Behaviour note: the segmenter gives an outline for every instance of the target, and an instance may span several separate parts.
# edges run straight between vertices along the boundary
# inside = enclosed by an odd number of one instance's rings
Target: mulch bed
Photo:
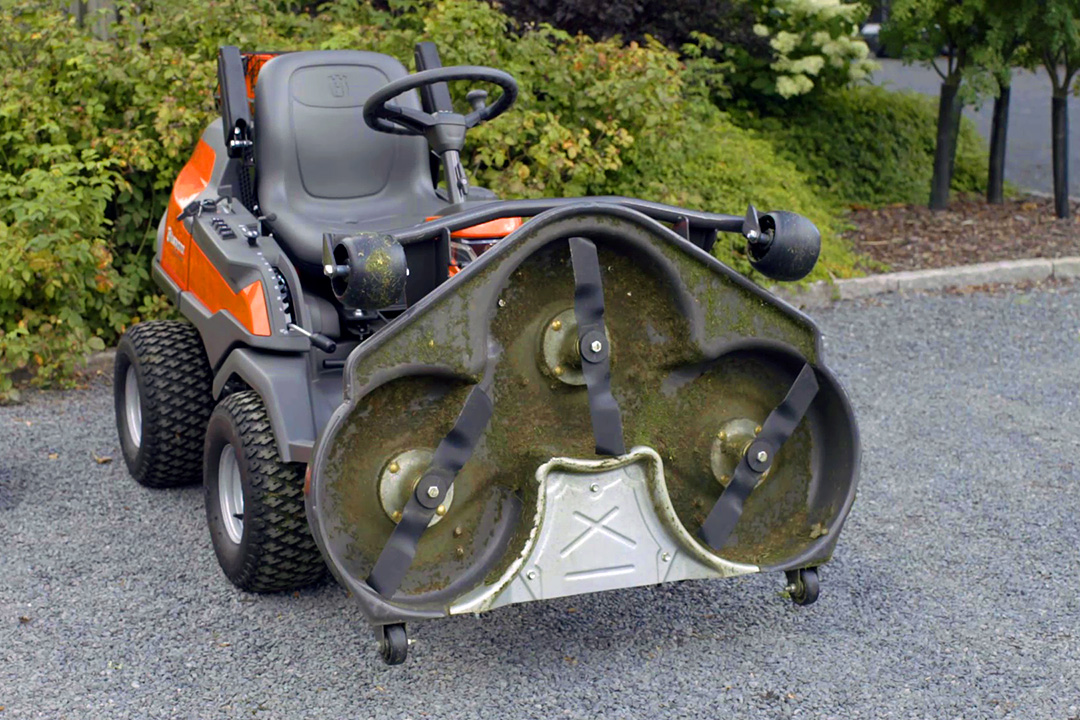
[[[931,212],[926,206],[898,205],[875,209],[854,208],[846,218],[856,227],[844,233],[858,254],[868,261],[860,263],[860,269],[868,273],[936,268],[1004,260],[1080,256],[1080,202],[1074,203],[1070,220],[1056,220],[1051,199],[1037,197],[1022,197],[997,205],[990,205],[980,198],[953,198],[947,211]]]

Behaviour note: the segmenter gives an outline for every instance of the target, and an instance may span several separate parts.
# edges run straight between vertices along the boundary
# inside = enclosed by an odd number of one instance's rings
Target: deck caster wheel
[[[803,568],[805,569],[791,570],[786,572],[788,584],[786,590],[794,604],[804,606],[811,605],[818,599],[820,585],[816,568]]]
[[[404,623],[397,623],[388,625],[378,626],[375,631],[378,642],[380,656],[386,665],[400,665],[406,660],[408,652],[408,640],[406,628]]]

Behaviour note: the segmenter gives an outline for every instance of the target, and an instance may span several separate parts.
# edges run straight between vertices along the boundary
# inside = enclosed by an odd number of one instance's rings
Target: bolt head
[[[764,463],[768,460],[769,456],[767,452],[762,450],[757,453],[756,457],[759,463]]]
[[[400,465],[396,462],[392,462],[389,466],[389,472],[396,473],[400,471]]]
[[[553,373],[557,376],[561,376],[564,372],[564,368],[560,365],[558,366],[557,366],[553,369]]]
[[[670,554],[666,552],[662,552],[661,558],[662,562],[669,562],[671,558]]]
[[[395,523],[400,522],[400,521],[402,517],[402,512],[400,511],[396,511],[392,514],[392,518]]]
[[[537,577],[537,573],[535,570],[531,570],[527,572],[526,576],[528,580],[535,580]]]
[[[427,488],[426,493],[429,498],[433,499],[439,496],[440,492],[437,486],[432,485]]]
[[[762,430],[762,426],[758,425],[759,426],[756,426],[754,431],[756,435],[757,434],[760,434]]]
[[[556,319],[552,322],[550,327],[553,331],[557,331],[561,330],[562,324],[561,320]]]
[[[590,346],[591,350],[595,353],[601,352],[603,348],[603,344],[598,340],[594,340]]]
[[[436,509],[436,515],[440,516],[445,516],[447,512],[447,509],[445,505],[439,505]]]
[[[600,492],[600,487],[598,483],[591,483],[590,488],[591,492],[596,493]]]

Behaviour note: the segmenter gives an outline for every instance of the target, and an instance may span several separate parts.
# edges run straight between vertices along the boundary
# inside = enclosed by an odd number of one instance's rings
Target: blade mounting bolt
[[[755,427],[755,434],[760,434],[762,430],[762,427],[759,425]]]
[[[661,558],[662,562],[669,562],[671,558],[670,554],[666,552],[662,552]]]
[[[553,373],[557,376],[561,376],[564,372],[563,366],[559,365],[553,369]]]
[[[757,453],[756,457],[759,463],[764,463],[768,460],[769,456],[767,452],[762,450]]]
[[[429,498],[433,499],[439,496],[440,492],[437,486],[432,485],[427,488],[426,493]]]
[[[550,327],[553,331],[557,331],[561,330],[562,324],[561,320],[556,319],[552,322]]]
[[[600,492],[600,487],[598,483],[591,483],[590,488],[591,492],[596,493]]]
[[[529,570],[526,575],[527,579],[531,580],[535,580],[537,577],[537,572],[534,570]]]
[[[395,523],[400,521],[402,517],[402,512],[400,511],[396,511],[392,514],[392,518]]]
[[[396,462],[392,462],[389,466],[389,468],[388,468],[391,473],[395,473],[399,472],[400,468],[399,464]]]
[[[439,505],[436,509],[436,514],[441,517],[446,515],[447,510],[445,505]]]
[[[590,346],[591,350],[595,353],[601,352],[603,348],[603,344],[598,340],[594,340]]]

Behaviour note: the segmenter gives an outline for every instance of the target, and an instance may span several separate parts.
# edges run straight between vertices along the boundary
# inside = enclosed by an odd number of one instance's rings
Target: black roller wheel
[[[153,488],[167,488],[197,483],[202,477],[203,438],[214,403],[212,395],[212,375],[203,344],[195,328],[189,323],[177,321],[151,321],[136,324],[125,333],[118,346],[114,367],[114,393],[116,422],[123,456],[130,473],[139,484]]]
[[[820,588],[817,568],[807,568],[786,572],[788,582],[787,591],[792,601],[797,605],[805,606],[813,604],[818,598]]]
[[[256,392],[246,391],[227,396],[213,412],[207,428],[204,453],[204,476],[207,519],[213,545],[221,568],[234,585],[248,592],[275,592],[296,589],[321,580],[325,573],[325,565],[307,524],[303,499],[304,464],[281,462],[268,415],[262,400]]]
[[[388,665],[400,665],[406,660],[408,652],[408,642],[406,626],[402,623],[379,626],[376,630],[380,655],[384,662]]]

